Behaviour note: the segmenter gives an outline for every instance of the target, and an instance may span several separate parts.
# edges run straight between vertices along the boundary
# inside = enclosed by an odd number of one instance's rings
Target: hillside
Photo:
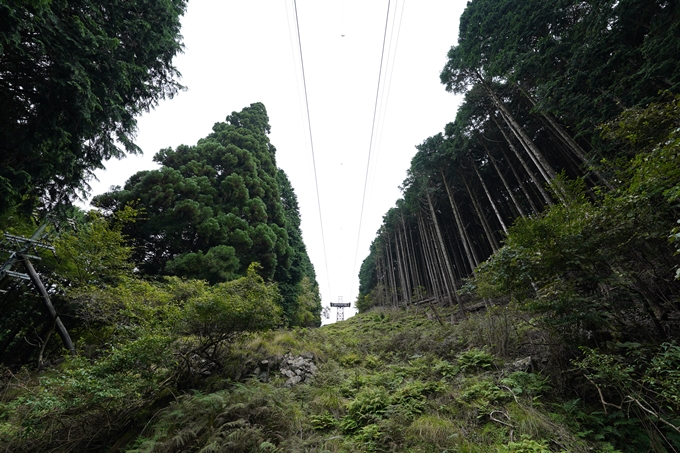
[[[96,451],[161,452],[219,451],[342,452],[387,451],[433,452],[586,452],[647,451],[651,435],[674,442],[668,451],[679,447],[672,428],[661,423],[650,432],[651,417],[643,421],[634,415],[635,404],[626,400],[620,408],[593,397],[602,373],[586,362],[562,363],[561,346],[550,334],[532,326],[534,320],[508,307],[498,306],[451,325],[451,309],[428,307],[401,309],[378,309],[323,328],[248,334],[214,358],[220,368],[203,361],[194,362],[192,385],[180,392],[168,378],[161,386],[119,398],[124,388],[100,388],[94,372],[87,381],[82,379],[82,362],[75,359],[38,377],[23,372],[7,380],[3,393],[0,432],[3,448],[8,451]],[[289,378],[293,375],[301,375],[303,383]]]

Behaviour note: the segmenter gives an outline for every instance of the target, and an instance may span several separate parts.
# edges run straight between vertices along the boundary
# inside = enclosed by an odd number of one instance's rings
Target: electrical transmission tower
[[[338,302],[336,303],[331,302],[330,305],[332,307],[336,307],[337,311],[337,317],[336,321],[343,321],[344,319],[344,309],[345,307],[349,307],[352,305],[349,303],[345,303],[343,302],[343,298],[342,296],[338,296]]]
[[[52,303],[48,292],[46,288],[32,264],[30,259],[37,260],[41,259],[33,253],[38,249],[47,249],[54,252],[54,247],[44,242],[47,223],[43,223],[34,233],[30,238],[12,235],[5,233],[3,236],[3,240],[0,244],[0,250],[9,253],[9,257],[0,267],[0,281],[6,276],[26,280],[31,280],[36,288],[42,299],[44,308],[52,321],[66,348],[73,354],[75,354],[75,348],[67,331],[56,311]],[[27,273],[16,272],[12,270],[14,266],[21,263],[25,266]]]

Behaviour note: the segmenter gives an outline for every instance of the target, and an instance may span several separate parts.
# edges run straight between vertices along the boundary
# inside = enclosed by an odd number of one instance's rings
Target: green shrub
[[[281,321],[281,310],[277,302],[280,297],[276,286],[266,284],[262,278],[257,273],[257,264],[251,264],[245,277],[235,280],[215,285],[199,297],[189,301],[181,325],[184,332],[198,336],[206,347],[214,345],[231,337],[236,333],[245,331],[264,330],[278,325]]]
[[[680,349],[673,343],[664,343],[656,347],[652,346],[645,347],[637,343],[618,343],[618,349],[606,353],[583,347],[583,359],[573,362],[594,388],[592,389],[600,400],[603,408],[603,412],[596,411],[591,413],[584,423],[598,440],[608,441],[621,450],[627,452],[648,448],[655,452],[666,452],[666,445],[680,449],[680,436],[677,429],[669,425],[680,426],[680,420],[677,414],[680,396],[678,382],[680,374]]]
[[[371,452],[376,451],[376,450],[380,444],[380,441],[382,436],[381,427],[377,424],[371,424],[364,426],[357,430],[354,437],[360,442],[362,451]]]
[[[460,373],[461,367],[457,365],[454,365],[449,362],[445,360],[438,360],[433,363],[432,369],[443,378],[450,378],[455,376]]]
[[[512,373],[507,377],[500,380],[501,384],[508,387],[516,396],[524,395],[531,399],[535,396],[539,395],[548,389],[548,378],[538,374],[519,371]]]
[[[370,387],[366,387],[359,391],[351,402],[347,405],[347,415],[342,419],[341,424],[342,429],[347,432],[351,432],[361,427],[374,423],[383,418],[383,415],[390,403],[390,399],[386,390],[382,388]]]
[[[479,410],[483,413],[488,413],[493,405],[500,401],[508,399],[509,395],[497,386],[492,379],[486,378],[468,378],[464,383],[463,391],[461,395],[461,399]]]
[[[348,367],[352,367],[361,364],[362,360],[361,356],[358,354],[353,352],[344,355],[340,357],[339,361],[343,366]]]
[[[316,430],[327,430],[336,427],[338,424],[338,420],[332,415],[328,412],[324,412],[323,414],[319,415],[311,415],[310,420],[312,427]]]
[[[504,446],[500,446],[498,449],[498,453],[551,453],[551,451],[544,443],[535,441],[527,438],[523,438],[518,442],[511,442]]]
[[[463,372],[469,371],[490,370],[494,362],[494,357],[484,351],[476,349],[472,349],[458,355],[457,360],[458,365]]]
[[[181,397],[161,413],[150,429],[152,434],[139,439],[133,449],[128,453],[137,453],[157,451],[172,452],[199,451],[223,451],[247,453],[257,451],[273,451],[274,447],[280,443],[280,438],[302,428],[303,418],[301,410],[289,390],[251,381],[248,386],[238,385],[230,390],[207,394],[198,393]]]
[[[328,386],[330,387],[323,387],[317,390],[316,391],[310,405],[314,411],[323,415],[325,413],[330,413],[335,417],[339,417],[345,414],[347,405],[347,400],[342,396],[337,388]]]

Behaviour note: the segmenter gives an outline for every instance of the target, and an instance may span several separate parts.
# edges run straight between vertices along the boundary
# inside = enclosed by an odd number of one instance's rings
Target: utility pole
[[[4,243],[0,245],[0,249],[10,253],[9,257],[4,263],[0,269],[0,280],[6,276],[26,280],[31,280],[38,291],[42,299],[44,308],[47,312],[65,346],[71,353],[75,355],[75,348],[67,331],[56,311],[52,303],[48,292],[29,259],[40,260],[40,257],[30,254],[39,248],[54,251],[54,247],[41,241],[44,236],[44,232],[48,222],[44,222],[33,234],[30,238],[11,235],[4,232]],[[12,268],[19,262],[23,263],[28,274],[12,271]]]
[[[337,315],[336,322],[339,321],[343,321],[344,319],[344,309],[345,307],[349,307],[352,305],[349,303],[345,303],[343,302],[343,298],[342,296],[338,296],[338,302],[336,303],[331,302],[330,305],[332,307],[336,307],[337,311]]]

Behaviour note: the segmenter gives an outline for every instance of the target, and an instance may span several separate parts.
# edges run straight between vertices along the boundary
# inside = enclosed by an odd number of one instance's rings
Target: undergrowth
[[[127,402],[136,415],[128,427],[97,439],[99,451],[150,452],[433,452],[504,453],[591,452],[623,453],[650,450],[650,443],[675,442],[669,426],[654,437],[648,434],[649,419],[641,421],[630,410],[603,407],[598,398],[590,398],[597,387],[574,387],[578,376],[584,375],[602,388],[623,372],[592,350],[565,366],[553,357],[564,351],[524,313],[507,306],[472,315],[455,325],[438,323],[416,308],[371,311],[323,328],[246,334],[232,344],[224,367],[185,390],[156,395],[153,408],[140,406],[151,390],[117,377],[111,388],[119,394],[78,394],[77,377],[73,376],[73,359],[63,364],[59,380],[55,371],[31,379],[16,376],[3,392],[0,432],[5,450],[31,441],[35,451],[55,451],[69,446],[30,438],[39,433],[43,440],[54,430],[77,423],[101,423]],[[265,360],[274,363],[285,354],[313,356],[319,370],[311,384],[285,385],[286,377],[274,368],[266,377],[255,372]],[[673,391],[675,387],[660,387],[661,378],[668,380],[678,372],[653,365],[676,354],[677,347],[668,347],[653,359],[641,385],[654,386],[659,391]],[[85,403],[89,411],[78,414],[73,409]],[[63,407],[56,417],[44,417],[56,407]],[[167,374],[171,363],[153,372]],[[143,382],[159,384],[150,374]],[[64,407],[67,393],[73,406]],[[609,363],[609,378],[602,365]],[[71,451],[90,451],[79,446]],[[43,426],[48,419],[54,426]]]

